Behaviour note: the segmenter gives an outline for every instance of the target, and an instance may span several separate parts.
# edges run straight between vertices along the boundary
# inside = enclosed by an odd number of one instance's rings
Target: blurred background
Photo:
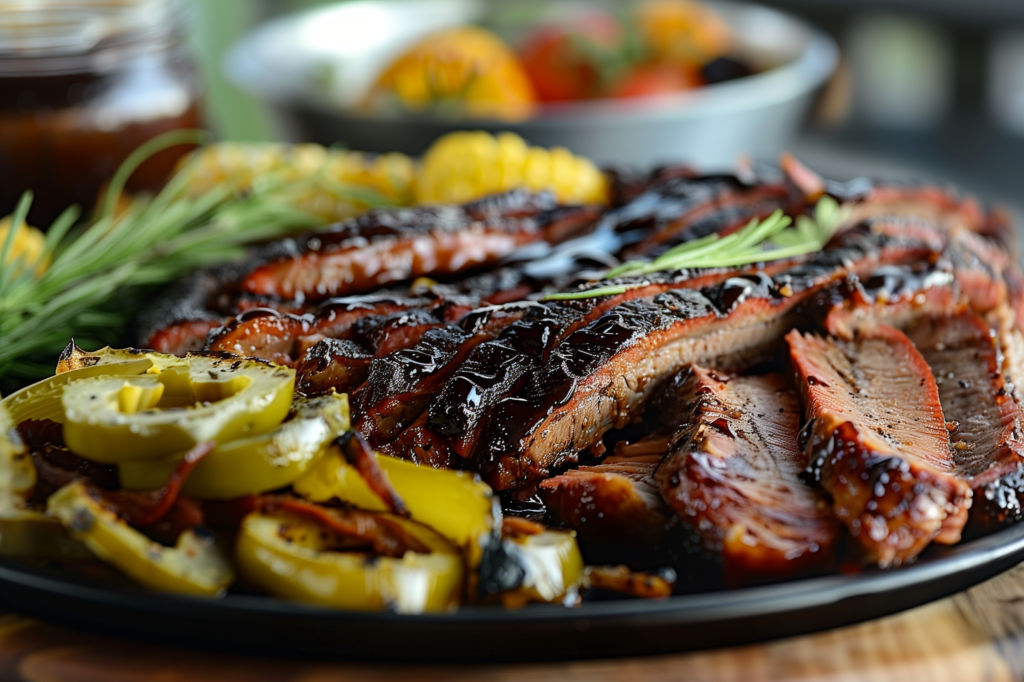
[[[648,109],[594,105],[578,118],[556,108],[517,129],[530,143],[560,143],[603,162],[662,162],[657,153],[713,167],[735,157],[737,148],[763,158],[783,146],[820,172],[841,179],[865,174],[901,178],[944,179],[994,200],[1017,204],[1024,170],[1024,1],[1007,0],[765,0],[761,3],[795,15],[834,40],[840,55],[837,65],[829,61],[828,45],[814,43],[815,35],[781,37],[787,28],[767,14],[725,14],[752,55],[744,65],[764,73],[725,86],[751,81],[747,90],[719,88],[712,95],[665,101]],[[123,109],[142,106],[140,102],[187,102],[177,119],[127,132],[109,126],[123,150],[159,129],[203,122],[224,140],[307,140],[381,152],[390,144],[399,151],[419,153],[440,128],[427,126],[415,137],[422,115],[381,129],[362,112],[351,113],[342,124],[327,98],[315,103],[292,92],[295,69],[309,47],[293,36],[254,42],[245,38],[269,22],[333,3],[310,0],[182,0],[181,13],[166,17],[165,25],[179,25],[179,41],[189,64],[137,72],[134,92],[117,105]],[[354,43],[377,44],[393,26],[387,22],[354,27],[344,18],[337,33],[332,23],[319,20],[302,28],[339,60]],[[31,109],[10,70],[24,69],[23,65],[3,66],[4,41],[18,43],[9,18],[44,2],[0,2],[0,77],[0,107]],[[80,180],[51,169],[26,170],[24,154],[0,154],[0,189],[49,177],[72,185]],[[774,72],[782,62],[800,63],[803,54],[802,90],[788,93],[792,106],[783,113],[765,90],[772,74],[774,93],[789,87]],[[0,143],[10,148],[36,144],[23,128],[0,127]],[[507,122],[488,124],[464,120],[453,127],[502,129]],[[690,126],[692,137],[679,136],[677,146],[659,144],[677,136],[665,132]],[[702,111],[683,126],[672,116],[686,108]],[[180,3],[123,1],[104,5],[175,5]],[[524,7],[513,0],[495,0],[496,7]],[[783,59],[787,40],[802,47]],[[0,203],[11,204],[15,193],[0,191]],[[732,112],[743,109],[747,118],[730,123]],[[336,79],[338,75],[326,68],[315,78]],[[678,158],[680,150],[692,149],[695,159]],[[724,151],[719,158],[707,151],[708,145]],[[82,183],[81,202],[93,186]],[[77,166],[65,160],[56,165],[65,170]],[[428,24],[444,12],[426,14]],[[105,171],[117,165],[111,156]]]
[[[818,169],[836,177],[866,174],[939,177],[1004,201],[1019,201],[1024,181],[1024,2],[1005,0],[766,0],[762,3],[794,13],[831,34],[840,45],[843,59],[794,150]],[[324,4],[311,0],[225,0],[206,2],[195,2],[200,27],[199,36],[205,76],[219,86],[210,92],[211,119],[224,136],[242,139],[268,139],[278,134],[272,115],[225,81],[218,67],[227,46],[249,28],[273,16]]]

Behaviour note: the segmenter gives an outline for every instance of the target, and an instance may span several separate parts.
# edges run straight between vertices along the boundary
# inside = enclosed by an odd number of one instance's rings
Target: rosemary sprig
[[[612,295],[617,295],[626,292],[629,287],[625,286],[606,286],[592,289],[573,292],[550,293],[545,296],[543,300],[573,300]]]
[[[761,221],[755,218],[737,232],[726,236],[714,234],[686,242],[674,247],[652,261],[628,261],[604,273],[604,280],[686,269],[731,267],[775,261],[822,250],[845,220],[848,212],[832,198],[824,195],[816,204],[813,219],[807,216],[799,216],[795,223],[779,209]],[[568,300],[620,294],[627,290],[629,285],[609,285],[574,292],[547,294],[543,300]]]
[[[246,244],[267,240],[295,230],[322,226],[323,220],[294,208],[294,185],[270,173],[250,188],[227,182],[197,197],[186,196],[188,167],[174,176],[157,196],[134,196],[121,211],[115,210],[131,172],[151,154],[169,146],[206,140],[203,131],[175,131],[148,142],[133,153],[114,177],[97,217],[84,227],[72,229],[79,214],[76,208],[67,209],[49,229],[43,253],[33,264],[8,258],[17,229],[27,216],[32,196],[28,192],[19,203],[6,238],[0,248],[0,374],[32,378],[51,371],[53,360],[72,335],[81,343],[117,342],[146,300],[146,295],[154,286],[165,284],[194,269],[244,257]],[[37,267],[52,258],[48,268]]]

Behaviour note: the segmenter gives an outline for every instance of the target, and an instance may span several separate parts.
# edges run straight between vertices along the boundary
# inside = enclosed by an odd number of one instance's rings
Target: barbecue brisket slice
[[[1011,384],[1007,382],[999,338],[992,327],[975,313],[966,310],[948,316],[924,318],[908,329],[907,333],[930,366],[936,381],[945,419],[950,427],[950,453],[958,475],[969,483],[975,491],[970,517],[970,525],[986,529],[998,524],[1010,509],[1019,508],[1015,486],[1019,479],[1024,446],[1021,441],[1021,411]]]
[[[367,382],[354,398],[358,416],[355,427],[375,445],[391,440],[403,429],[410,426],[442,388],[451,375],[478,345],[492,339],[504,329],[522,317],[523,313],[539,304],[526,302],[487,307],[475,310],[466,315],[457,323],[429,330],[420,337],[418,342],[377,358],[371,365]]]
[[[632,206],[625,207],[617,212],[620,217],[618,230],[635,229],[641,225],[649,226],[649,233],[638,243],[627,248],[624,252],[625,259],[658,256],[677,244],[701,238],[716,233],[724,236],[739,229],[753,218],[766,218],[779,208],[794,213],[802,207],[786,185],[764,183],[751,186],[746,186],[732,178],[724,176],[698,179],[675,178],[662,183],[637,199]],[[625,220],[649,202],[651,208],[648,216],[642,220]]]
[[[859,543],[867,559],[884,567],[912,561],[932,540],[949,545],[959,540],[972,500],[971,488],[957,476],[936,384],[928,365],[907,336],[894,328],[879,324],[848,342],[794,331],[786,336],[806,409],[805,445],[810,461],[809,471],[831,498],[834,513]]]
[[[296,387],[304,393],[309,394],[329,393],[332,389],[340,393],[345,393],[353,390],[365,381],[369,373],[373,355],[353,341],[327,338],[317,342],[307,351],[296,367]]]
[[[582,538],[603,541],[648,544],[659,542],[673,522],[674,516],[663,500],[652,475],[665,453],[666,442],[661,438],[659,450],[638,455],[611,455],[596,466],[582,466],[541,482],[537,490],[553,519],[576,530]]]
[[[315,314],[296,315],[265,308],[258,308],[245,311],[210,333],[206,348],[210,350],[231,352],[251,357],[257,357],[290,366],[298,362],[312,345],[324,338],[339,338],[349,333],[361,320],[391,315],[398,312],[419,309],[432,309],[441,302],[433,297],[396,296],[385,294],[339,298],[324,303]]]
[[[332,230],[316,233],[293,245],[289,253],[253,268],[241,281],[241,291],[251,294],[301,300],[322,300],[329,297],[367,292],[389,283],[424,276],[451,276],[470,270],[494,265],[523,245],[535,241],[558,242],[592,224],[602,214],[599,206],[562,207],[548,194],[533,195],[521,189],[461,206],[424,206],[402,209],[380,209],[342,223]]]
[[[780,354],[784,334],[818,314],[816,309],[830,305],[827,293],[850,273],[870,272],[885,263],[914,262],[932,255],[933,244],[916,239],[868,232],[848,233],[833,247],[771,277],[763,273],[733,277],[717,285],[697,291],[675,288],[649,297],[625,301],[564,338],[542,361],[522,377],[490,410],[478,436],[467,441],[473,449],[467,453],[489,484],[499,490],[520,487],[546,477],[549,468],[575,459],[577,453],[596,443],[609,429],[621,427],[640,417],[647,399],[662,382],[692,362],[723,369],[741,369]],[[479,410],[472,401],[462,401],[467,410]],[[459,406],[444,406],[454,412]]]
[[[711,269],[687,269],[638,277],[617,278],[579,287],[579,292],[597,286],[623,286],[626,290],[616,295],[540,303],[524,311],[522,318],[513,323],[496,338],[480,345],[455,372],[442,393],[430,408],[429,427],[450,441],[455,451],[465,458],[470,457],[493,407],[506,395],[513,394],[521,387],[523,378],[544,364],[562,340],[619,305],[632,300],[652,298],[662,293],[679,289],[699,289],[718,284],[749,271],[737,268],[715,268]],[[800,260],[792,259],[765,264],[761,271],[771,275],[791,267]]]
[[[954,273],[926,265],[884,266],[862,277],[851,276],[836,290],[837,295],[824,321],[824,328],[832,335],[848,340],[853,339],[860,329],[873,327],[880,323],[902,329],[923,317],[944,314],[959,307],[962,298]]]
[[[837,196],[853,203],[847,219],[849,224],[854,224],[873,218],[908,218],[927,221],[941,227],[947,232],[965,229],[974,232],[983,232],[988,222],[984,210],[974,198],[962,196],[947,188],[918,184],[882,183],[866,183],[858,189],[856,196]],[[830,183],[829,191],[834,194],[834,184]]]
[[[225,267],[220,271],[209,269],[199,270],[186,277],[146,308],[137,321],[139,332],[140,347],[149,348],[162,352],[182,356],[189,352],[202,350],[209,332],[221,326],[225,316],[215,309],[216,299],[220,293],[232,288],[231,275],[237,274]]]
[[[809,462],[797,443],[802,413],[799,398],[782,375],[734,376],[693,365],[673,378],[658,401],[661,420],[676,429],[669,456],[660,463],[655,476],[663,497],[682,520],[695,530],[707,550],[721,557],[728,583],[750,583],[770,577],[792,576],[832,565],[840,527],[830,511],[827,500],[800,477]]]

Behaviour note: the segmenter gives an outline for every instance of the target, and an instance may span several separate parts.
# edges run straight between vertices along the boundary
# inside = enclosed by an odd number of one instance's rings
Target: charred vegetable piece
[[[210,535],[196,530],[188,530],[180,535],[175,547],[167,547],[153,541],[118,518],[117,514],[104,506],[84,482],[72,482],[51,496],[47,505],[48,511],[59,519],[73,536],[84,544],[99,558],[115,567],[145,587],[161,591],[200,596],[217,596],[234,580],[233,569]]]
[[[6,409],[0,404],[0,556],[52,559],[77,559],[92,556],[86,548],[69,536],[58,519],[29,508],[25,501],[37,485],[37,476],[31,458],[17,432]]]
[[[429,526],[464,549],[470,566],[479,565],[483,548],[491,539],[495,529],[501,522],[500,507],[490,488],[472,473],[437,469],[382,455],[375,454],[377,461],[413,519]],[[293,484],[295,492],[311,501],[322,502],[335,498],[361,509],[384,512],[388,507],[357,469],[339,451],[330,452],[305,476]]]
[[[26,387],[12,394],[3,400],[3,404],[15,425],[29,419],[49,419],[60,422],[64,421],[61,399],[66,386],[74,381],[93,377],[142,375],[172,356],[128,350],[119,350],[104,348],[94,353],[86,353],[72,343],[62,353],[54,376]]]
[[[364,552],[344,551],[345,539],[306,516],[286,512],[258,513],[249,514],[242,522],[235,555],[240,569],[249,581],[275,596],[337,608],[368,611],[389,609],[402,613],[442,612],[456,607],[462,595],[464,573],[462,558],[451,544],[425,527],[395,516],[385,515],[394,523],[403,525],[431,549],[430,553],[406,552],[400,557],[376,556]]]
[[[136,459],[150,459],[184,451],[205,440],[222,443],[274,430],[287,415],[294,391],[295,371],[261,361],[219,356],[189,355],[182,359],[163,356],[141,375],[102,375],[68,381],[62,395],[64,438],[69,448],[78,455],[97,462],[112,463]]]
[[[336,444],[348,463],[354,467],[373,492],[384,504],[389,512],[405,516],[410,515],[404,502],[391,483],[387,475],[376,458],[374,452],[364,438],[357,432],[349,432],[338,438]]]
[[[584,577],[584,563],[573,531],[546,531],[508,537],[501,542],[503,553],[513,566],[518,567],[518,579],[515,585],[501,592],[499,596],[505,607],[516,608],[531,602],[551,602],[562,601],[571,605],[577,602],[577,591]]]
[[[201,499],[232,499],[246,495],[257,494],[285,487],[301,477],[314,466],[333,440],[348,428],[349,414],[347,394],[331,394],[314,398],[298,398],[293,405],[290,418],[273,431],[256,436],[236,440],[220,445],[197,465],[183,487],[183,494]],[[130,460],[121,462],[118,469],[121,485],[128,489],[145,490],[162,486],[182,458],[179,454],[156,460]]]
[[[588,566],[585,571],[584,578],[584,583],[590,588],[617,592],[640,598],[666,598],[671,596],[676,577],[674,570],[668,567],[657,573],[634,572],[624,565],[618,566]]]
[[[198,444],[189,450],[179,462],[164,485],[154,489],[145,491],[111,490],[100,490],[96,492],[104,506],[116,512],[119,517],[134,527],[143,527],[152,526],[162,521],[177,505],[182,487],[197,464],[217,446],[213,441]],[[195,519],[198,524],[202,519]]]

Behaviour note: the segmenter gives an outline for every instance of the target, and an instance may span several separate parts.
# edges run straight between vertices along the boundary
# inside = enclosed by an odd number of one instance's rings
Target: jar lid
[[[100,68],[118,63],[139,52],[165,48],[183,17],[184,5],[178,0],[0,0],[0,75],[65,72]]]

